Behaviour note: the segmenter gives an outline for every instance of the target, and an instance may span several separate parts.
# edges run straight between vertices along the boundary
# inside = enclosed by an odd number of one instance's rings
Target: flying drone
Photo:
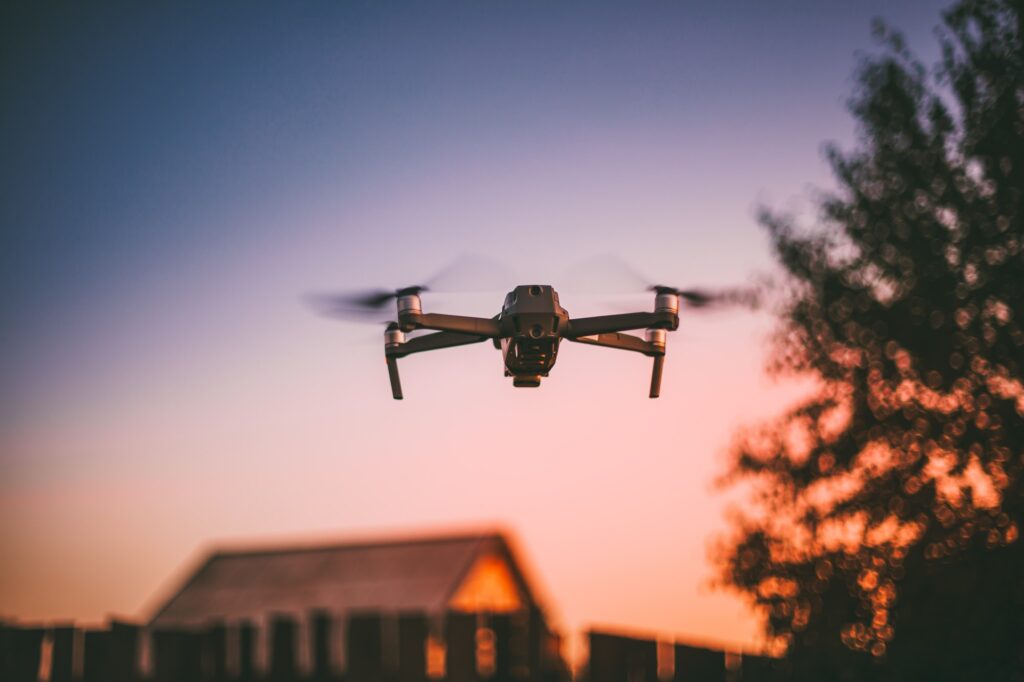
[[[551,285],[519,285],[506,295],[500,313],[489,318],[423,312],[421,296],[429,288],[423,285],[353,294],[341,294],[319,297],[318,306],[327,316],[346,317],[381,311],[394,300],[398,320],[389,323],[384,333],[384,351],[394,400],[401,400],[403,396],[397,361],[411,354],[491,341],[502,353],[505,377],[511,377],[514,387],[538,387],[555,365],[561,340],[640,353],[653,359],[649,398],[659,398],[668,333],[678,329],[681,301],[690,307],[701,308],[717,302],[752,303],[749,293],[713,293],[658,285],[648,287],[654,296],[653,311],[574,318],[561,306],[558,294]],[[425,329],[431,333],[412,337],[409,333]],[[643,330],[643,337],[623,332]]]

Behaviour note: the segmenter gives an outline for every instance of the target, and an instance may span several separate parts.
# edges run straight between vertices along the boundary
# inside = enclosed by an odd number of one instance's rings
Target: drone
[[[701,308],[717,302],[751,304],[750,293],[715,293],[656,285],[648,287],[654,295],[653,311],[574,318],[561,306],[558,293],[551,285],[518,285],[505,296],[500,313],[489,318],[423,312],[421,296],[429,288],[422,285],[350,295],[325,296],[317,300],[322,313],[336,317],[352,317],[361,313],[381,311],[394,300],[398,320],[388,323],[384,335],[384,351],[393,398],[400,401],[403,397],[397,360],[413,354],[491,341],[502,353],[505,377],[511,377],[513,387],[540,387],[542,378],[548,377],[557,360],[560,342],[566,341],[639,353],[653,359],[649,395],[651,399],[659,397],[665,358],[667,334],[678,329],[681,300],[691,307]],[[409,334],[422,330],[430,332],[415,337]],[[643,329],[643,336],[625,333]]]

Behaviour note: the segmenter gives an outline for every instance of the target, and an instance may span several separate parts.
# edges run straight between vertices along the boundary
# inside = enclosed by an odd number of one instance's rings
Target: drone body
[[[554,366],[561,340],[632,351],[654,358],[649,397],[655,398],[659,396],[667,333],[678,328],[678,315],[681,291],[666,287],[656,287],[654,311],[579,318],[573,319],[560,304],[557,292],[549,285],[523,285],[507,294],[501,312],[493,318],[484,318],[424,313],[419,295],[423,288],[415,287],[396,291],[393,295],[397,305],[397,322],[391,323],[385,333],[385,354],[394,399],[403,399],[396,360],[414,353],[482,342],[489,340],[502,351],[506,376],[511,376],[515,387],[537,387]],[[428,334],[407,339],[406,334],[418,330],[432,330]],[[646,329],[644,338],[622,332]]]

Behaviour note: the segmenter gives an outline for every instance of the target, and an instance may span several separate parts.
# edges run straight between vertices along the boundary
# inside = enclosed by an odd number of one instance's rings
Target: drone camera
[[[515,377],[514,386],[536,386],[531,377],[536,376],[539,383],[539,376],[546,376],[554,364],[557,356],[558,344],[558,338],[547,335],[547,331],[541,328],[537,336],[533,334],[533,327],[530,334],[503,340],[503,345],[505,349],[505,361],[508,374]],[[525,383],[519,383],[521,377],[526,377]]]
[[[515,375],[513,379],[513,387],[539,387],[541,382],[541,375]]]

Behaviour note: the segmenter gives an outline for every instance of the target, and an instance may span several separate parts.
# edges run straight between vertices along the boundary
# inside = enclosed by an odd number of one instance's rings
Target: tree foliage
[[[795,679],[1024,679],[1024,553],[1020,536],[1024,519],[1024,69],[1024,4],[1019,0],[964,0],[944,14],[941,62],[929,71],[909,53],[899,35],[876,25],[885,52],[862,62],[850,108],[860,127],[855,151],[827,151],[839,190],[821,200],[817,228],[801,231],[790,218],[766,213],[763,218],[787,279],[774,358],[780,370],[814,376],[818,387],[812,398],[739,440],[730,477],[751,482],[755,503],[722,556],[723,579],[749,596],[766,612],[768,633],[787,648]]]

